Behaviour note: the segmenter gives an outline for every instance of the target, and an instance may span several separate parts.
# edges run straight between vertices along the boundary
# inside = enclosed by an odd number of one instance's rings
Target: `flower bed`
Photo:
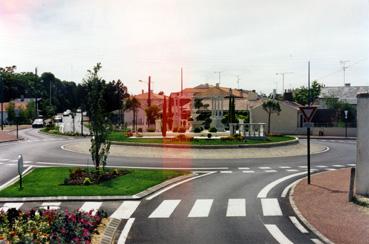
[[[75,169],[70,169],[70,171],[69,178],[65,178],[64,183],[66,185],[85,185],[98,184],[102,182],[110,180],[115,178],[121,176],[128,174],[129,172],[128,170],[114,169],[115,170],[108,169],[101,171],[94,170],[86,168],[82,169],[83,168],[73,168]]]
[[[88,212],[61,210],[32,210],[25,212],[14,209],[10,209],[6,212],[0,211],[0,242],[5,240],[5,243],[91,243],[91,239],[102,219],[108,216],[104,211],[97,211],[96,215],[92,215],[92,211]]]

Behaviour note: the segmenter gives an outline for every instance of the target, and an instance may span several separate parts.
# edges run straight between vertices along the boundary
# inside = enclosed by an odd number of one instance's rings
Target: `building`
[[[357,94],[361,93],[365,93],[369,92],[369,86],[353,86],[352,87],[350,83],[348,83],[343,86],[339,86],[323,87],[322,86],[320,95],[318,99],[320,108],[327,108],[327,100],[333,98],[346,103],[356,106],[357,104]]]
[[[15,99],[17,100],[11,101],[14,103],[15,107],[15,109],[14,107],[16,113],[21,110],[26,110],[28,105],[29,99],[25,100]],[[0,126],[2,122],[1,119],[1,113],[3,116],[3,120],[4,124],[9,124],[10,121],[8,121],[8,115],[7,111],[10,104],[10,102],[7,102],[3,103],[3,112],[1,109],[1,104],[0,107]]]
[[[278,101],[281,109],[281,113],[273,113],[270,120],[271,126],[271,134],[301,134],[304,124],[304,118],[299,108],[301,105],[297,103],[290,101]],[[262,103],[251,109],[251,119],[253,123],[268,123],[268,114],[263,108]],[[266,128],[269,126],[267,124]]]

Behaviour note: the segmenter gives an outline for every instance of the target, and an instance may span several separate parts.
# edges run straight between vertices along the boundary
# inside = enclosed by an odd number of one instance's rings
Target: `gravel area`
[[[306,180],[301,181],[296,187],[294,193],[293,198],[297,207],[310,224],[311,224],[320,232],[332,241],[336,243],[369,243],[369,208],[361,207],[353,203],[348,202],[348,196],[350,169],[341,169],[341,170],[326,172],[312,176],[312,185],[307,185]]]
[[[306,155],[306,145],[302,143],[292,145],[280,146],[269,148],[245,148],[223,149],[196,149],[188,147],[189,148],[168,148],[135,146],[113,145],[111,146],[110,155],[113,156],[136,157],[153,158],[177,158],[200,159],[222,159],[245,158],[260,158],[283,157]],[[85,154],[89,154],[89,142],[85,141],[81,142],[64,145],[64,149]],[[321,144],[311,144],[311,149],[312,153],[320,153],[327,148]]]

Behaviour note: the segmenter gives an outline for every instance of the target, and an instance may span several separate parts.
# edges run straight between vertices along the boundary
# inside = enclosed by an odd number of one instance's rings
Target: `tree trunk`
[[[268,135],[270,135],[270,131],[271,125],[270,124],[271,118],[271,114],[269,111],[268,116]]]

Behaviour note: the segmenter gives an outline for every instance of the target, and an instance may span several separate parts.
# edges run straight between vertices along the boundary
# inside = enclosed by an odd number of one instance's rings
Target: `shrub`
[[[214,127],[211,127],[209,130],[209,132],[216,133],[217,131],[218,130]]]
[[[178,127],[178,132],[181,133],[185,133],[186,132],[186,128],[184,127],[180,127],[179,129]]]
[[[176,136],[176,139],[179,141],[186,141],[187,139],[185,135],[184,134],[180,134]]]
[[[140,134],[141,132],[142,134],[143,130],[142,128],[138,128],[137,130]]]
[[[210,133],[209,132],[207,136],[209,140],[210,139],[212,138],[212,134]]]
[[[196,133],[199,133],[204,130],[203,129],[202,127],[198,127],[194,129],[195,134]]]
[[[149,128],[148,127],[147,132],[155,132],[157,130],[154,128]]]
[[[85,177],[83,183],[83,185],[91,185],[92,183],[91,179],[87,177]]]
[[[178,127],[174,127],[173,130],[173,132],[178,132]]]

